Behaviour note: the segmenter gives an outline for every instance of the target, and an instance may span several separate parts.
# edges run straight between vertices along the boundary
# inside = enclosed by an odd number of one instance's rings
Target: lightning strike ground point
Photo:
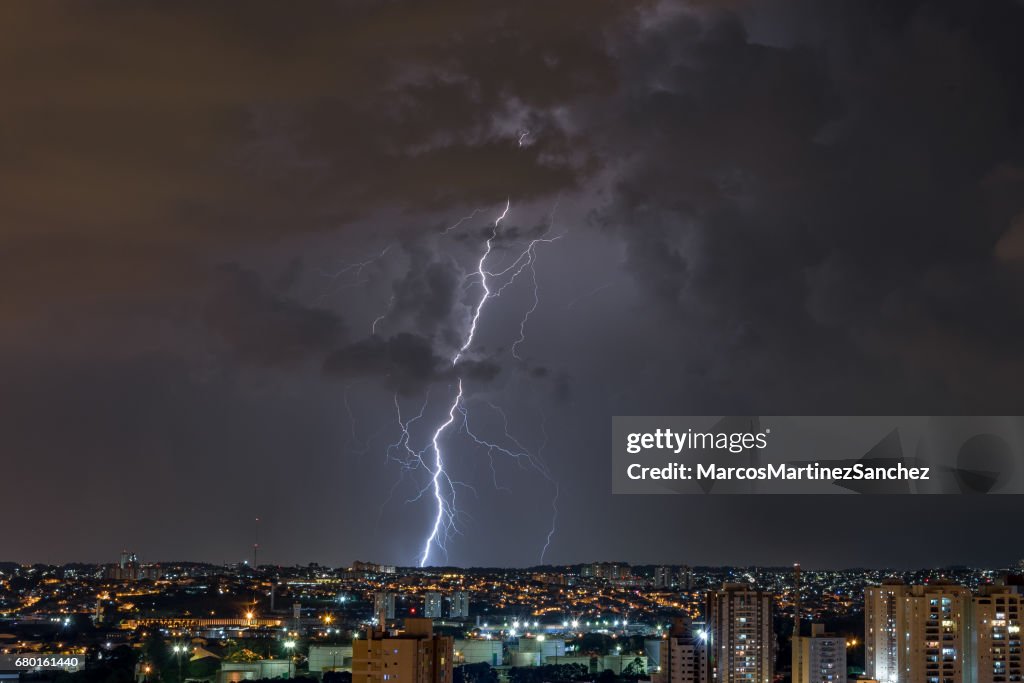
[[[432,438],[432,445],[435,456],[435,465],[432,480],[433,495],[437,504],[437,509],[432,530],[424,545],[420,561],[420,567],[425,566],[428,560],[431,546],[437,542],[440,546],[439,537],[440,529],[446,513],[447,502],[441,493],[441,477],[447,478],[444,467],[444,462],[439,441],[442,434],[455,420],[455,413],[462,399],[463,390],[461,379],[458,384],[458,391],[449,411],[447,420],[438,427]],[[448,517],[452,518],[453,513],[449,510]]]

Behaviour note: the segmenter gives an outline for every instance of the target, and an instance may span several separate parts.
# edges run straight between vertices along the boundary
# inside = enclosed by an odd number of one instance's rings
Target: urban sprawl
[[[953,567],[918,571],[801,569],[799,565],[780,567],[643,566],[612,562],[519,569],[399,568],[360,561],[346,567],[142,562],[127,550],[112,564],[24,565],[0,562],[0,679],[55,680],[64,683],[236,683],[249,680],[304,679],[333,683],[510,683],[651,681],[661,683],[1022,683],[1020,620],[1024,598],[1024,566],[997,568]]]

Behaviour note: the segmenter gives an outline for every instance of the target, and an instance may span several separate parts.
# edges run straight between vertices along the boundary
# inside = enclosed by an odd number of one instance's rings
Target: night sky
[[[238,561],[249,557],[260,517],[261,562],[342,564],[357,559],[414,565],[434,516],[430,497],[413,501],[431,472],[402,468],[397,404],[410,427],[410,444],[424,449],[463,381],[465,414],[442,439],[461,511],[446,557],[435,548],[430,563],[497,566],[538,564],[550,529],[556,482],[558,517],[544,560],[874,566],[1016,563],[1021,501],[1015,497],[761,497],[611,496],[611,415],[1024,414],[1024,2],[739,0],[652,3],[604,0],[379,2],[353,1],[300,3],[5,2],[0,8],[0,561],[113,561],[123,546],[153,560]],[[454,366],[482,289],[472,274],[506,202],[487,267],[504,270],[537,238],[528,268],[482,310],[472,344]],[[513,457],[476,445],[460,428],[464,418],[476,436],[535,458]]]

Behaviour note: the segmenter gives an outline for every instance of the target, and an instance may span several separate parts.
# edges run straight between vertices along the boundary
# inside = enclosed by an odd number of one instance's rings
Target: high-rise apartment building
[[[395,618],[395,609],[396,597],[393,592],[382,591],[374,594],[374,615],[380,619],[389,620]]]
[[[972,598],[970,647],[971,659],[967,683],[1019,683],[1023,680],[1021,619],[1024,614],[1024,597],[1016,586],[997,585],[984,587]]]
[[[669,588],[675,586],[675,573],[673,567],[660,566],[655,568],[653,576],[653,583],[655,588]]]
[[[581,566],[580,575],[583,578],[592,578],[610,580],[620,580],[630,578],[632,574],[630,565],[621,563],[598,562]]]
[[[706,631],[695,629],[689,618],[678,618],[673,621],[666,638],[661,643],[659,653],[659,669],[652,679],[652,683],[705,683],[707,674],[707,649],[708,635]]]
[[[679,587],[686,591],[690,591],[693,590],[693,572],[690,566],[687,565],[683,567],[678,579]]]
[[[443,598],[440,592],[433,591],[425,592],[424,599],[423,617],[430,619],[442,619]]]
[[[792,683],[845,683],[847,679],[846,650],[846,638],[837,635],[826,633],[823,624],[812,624],[811,636],[794,636],[792,642]]]
[[[367,629],[367,638],[353,640],[352,683],[452,683],[453,639],[449,636],[434,636],[431,619],[423,618],[405,619],[405,627],[402,631],[390,632],[382,628]]]
[[[772,617],[772,597],[769,593],[756,590],[744,584],[734,584],[726,583],[720,590],[708,592],[706,612],[710,643],[708,671],[711,680],[717,683],[772,683],[775,647]]]
[[[962,586],[941,584],[931,584],[926,586],[912,586],[908,595],[904,597],[904,622],[901,630],[904,640],[902,650],[906,657],[901,666],[901,683],[964,683],[968,656],[969,640],[967,632],[970,623],[968,612],[971,600],[970,590]]]
[[[971,592],[963,586],[940,583],[910,586],[892,583],[866,588],[865,593],[865,674],[881,683],[966,683],[972,661],[971,626]]]
[[[105,572],[106,578],[118,580],[127,580],[134,581],[146,579],[153,580],[158,580],[164,576],[160,565],[154,564],[143,565],[139,561],[136,553],[123,550],[120,555],[118,564],[108,565]]]
[[[450,599],[450,617],[454,619],[465,618],[469,618],[469,594],[465,591],[454,591]]]
[[[909,592],[909,587],[901,583],[886,583],[879,586],[870,586],[865,589],[865,675],[882,683],[896,683],[900,680],[901,644],[903,602],[904,598]]]

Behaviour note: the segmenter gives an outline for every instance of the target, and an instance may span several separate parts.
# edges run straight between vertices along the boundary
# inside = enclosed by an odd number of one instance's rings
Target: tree
[[[157,669],[165,666],[171,661],[170,650],[158,629],[152,629],[143,646],[143,651],[145,659],[153,664]]]
[[[257,653],[247,648],[243,648],[231,653],[225,659],[226,661],[235,662],[253,662],[263,658]]]
[[[122,644],[112,650],[105,658],[109,665],[116,668],[123,668],[131,671],[139,659],[138,654],[128,645]]]
[[[215,676],[220,667],[220,661],[215,657],[204,657],[199,659],[189,661],[187,667],[187,675],[191,678],[196,678],[209,679]]]
[[[498,679],[497,674],[487,662],[480,662],[478,663],[465,664],[455,668],[457,669],[453,673],[454,683],[497,683]]]
[[[622,669],[621,676],[624,678],[637,679],[646,674],[644,663],[642,659],[638,656],[625,667]]]

